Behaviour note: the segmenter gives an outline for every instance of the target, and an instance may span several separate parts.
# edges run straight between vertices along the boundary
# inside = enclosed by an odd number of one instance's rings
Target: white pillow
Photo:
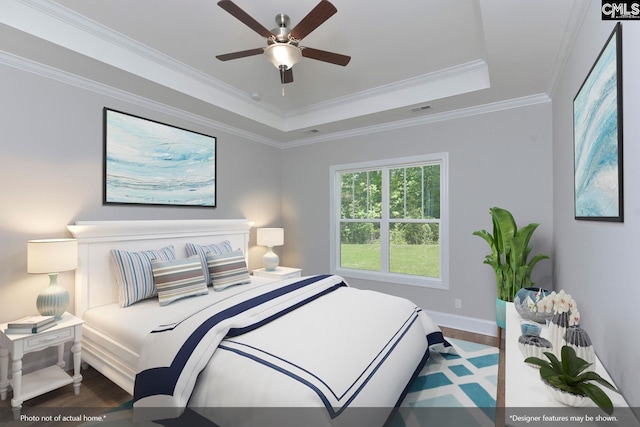
[[[134,252],[126,251],[115,249],[111,250],[112,267],[118,288],[119,302],[121,307],[126,307],[142,300],[156,296],[157,292],[154,281],[151,260],[175,260],[175,248],[171,245],[158,250],[149,250]]]

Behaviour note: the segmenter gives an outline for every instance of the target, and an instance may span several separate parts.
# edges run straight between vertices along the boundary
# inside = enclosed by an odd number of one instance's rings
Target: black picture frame
[[[576,220],[623,222],[624,218],[623,199],[623,130],[622,49],[622,27],[619,22],[612,32],[580,88],[573,101],[574,125],[574,207]]]
[[[103,172],[103,204],[108,204],[216,207],[217,138],[212,136],[104,107],[103,112],[104,165]]]

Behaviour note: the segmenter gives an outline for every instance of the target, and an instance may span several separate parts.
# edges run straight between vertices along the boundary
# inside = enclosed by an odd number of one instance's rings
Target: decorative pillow
[[[206,258],[207,254],[217,254],[232,253],[233,250],[229,241],[227,240],[217,243],[202,245],[188,243],[185,245],[187,256],[199,255],[205,271],[205,277],[207,285],[211,285],[211,280],[208,268],[206,268],[207,262]]]
[[[115,249],[111,251],[112,266],[118,289],[120,307],[126,307],[142,300],[153,297],[158,293],[154,283],[151,260],[175,260],[175,251],[173,246],[168,246],[158,250],[149,250],[137,252],[124,251]]]
[[[159,305],[164,306],[183,298],[208,294],[208,288],[204,276],[204,272],[201,261],[199,256],[195,255],[190,258],[167,261],[153,260],[151,261],[155,283],[157,290]]]
[[[241,250],[239,250],[231,253],[217,254],[209,254],[206,256],[207,266],[211,279],[212,285],[215,291],[221,291],[231,286],[244,284],[248,284],[251,281],[245,258]]]

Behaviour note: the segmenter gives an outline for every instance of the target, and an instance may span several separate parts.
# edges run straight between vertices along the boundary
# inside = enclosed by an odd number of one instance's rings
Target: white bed
[[[253,277],[250,284],[232,287],[220,292],[210,291],[207,295],[183,299],[161,307],[155,297],[121,309],[118,303],[118,294],[109,259],[112,250],[140,251],[174,245],[177,259],[186,257],[185,244],[190,243],[205,245],[228,240],[233,248],[248,253],[251,223],[245,220],[179,220],[175,221],[118,221],[80,222],[68,227],[79,243],[79,267],[76,272],[75,295],[75,314],[85,320],[82,347],[82,359],[134,396],[140,407],[175,407],[170,416],[179,416],[187,404],[223,426],[254,423],[256,415],[264,421],[265,413],[251,415],[245,410],[225,413],[215,408],[316,407],[313,413],[316,425],[352,425],[354,416],[364,423],[365,418],[356,408],[371,407],[383,408],[382,413],[367,411],[374,418],[361,425],[383,424],[393,407],[399,403],[407,386],[428,358],[429,348],[446,351],[448,345],[437,327],[426,314],[406,300],[377,293],[342,286],[341,277],[304,278],[304,287],[298,288],[298,278],[276,283],[273,279]],[[185,329],[193,317],[211,318],[201,313],[213,307],[235,307],[238,301],[251,300],[294,286],[294,291],[285,295],[295,309],[280,310],[287,314],[269,315],[275,308],[260,309],[265,313],[249,311],[229,327],[253,323],[263,325],[243,334],[212,342],[218,350],[200,357],[200,347],[189,356],[199,362],[185,362],[185,391],[178,387],[171,397],[140,394],[145,372],[155,372],[153,362],[163,366],[163,358],[173,358],[171,346],[177,351],[185,346],[174,338],[157,338],[149,333],[160,325],[182,317],[190,319],[174,329]],[[318,286],[317,296],[307,297],[307,289]],[[304,423],[311,426],[312,420],[307,412]],[[284,360],[288,363],[285,368],[274,366]],[[277,298],[272,298],[274,307],[282,305]],[[220,331],[222,339],[230,331],[224,328]],[[159,349],[151,350],[155,337]],[[355,356],[356,350],[364,355]]]

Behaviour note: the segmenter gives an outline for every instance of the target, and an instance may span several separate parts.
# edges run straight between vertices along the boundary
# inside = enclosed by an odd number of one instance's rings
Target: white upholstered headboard
[[[253,223],[244,219],[224,219],[222,220],[161,220],[139,221],[80,221],[66,227],[78,241],[78,253],[79,259],[78,268],[75,273],[75,315],[82,318],[86,309],[118,301],[118,294],[115,281],[110,265],[110,250],[115,249],[135,251],[161,248],[168,245],[174,245],[177,259],[186,257],[185,243],[208,244],[229,240],[234,250],[241,248],[246,257],[248,253],[249,233]]]

